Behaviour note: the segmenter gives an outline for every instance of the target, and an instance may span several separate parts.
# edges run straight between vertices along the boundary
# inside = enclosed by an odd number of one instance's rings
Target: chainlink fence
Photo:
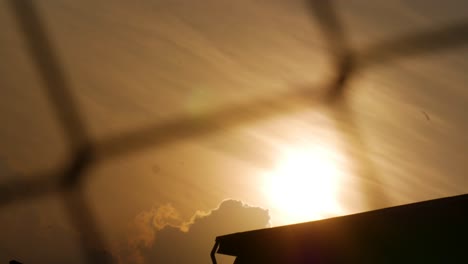
[[[254,122],[278,113],[274,111],[265,111],[267,106],[270,110],[291,100],[300,100],[308,102],[310,106],[329,105],[336,118],[345,119],[351,127],[354,120],[347,109],[346,94],[347,82],[355,73],[385,62],[408,56],[420,56],[430,52],[447,49],[468,44],[468,19],[441,29],[415,33],[397,38],[391,41],[358,51],[351,48],[346,31],[336,12],[335,4],[331,1],[308,0],[307,6],[310,10],[311,17],[319,26],[322,36],[329,47],[330,57],[335,66],[335,75],[320,92],[312,92],[307,88],[279,94],[239,105],[229,105],[217,111],[204,114],[196,118],[181,117],[140,130],[99,141],[94,140],[90,135],[69,88],[70,83],[64,76],[62,68],[35,5],[33,0],[8,0],[10,6],[27,46],[28,52],[40,75],[49,103],[53,106],[55,117],[66,137],[70,159],[55,170],[27,180],[11,180],[0,184],[0,205],[6,205],[21,200],[33,200],[41,196],[59,193],[63,198],[72,226],[80,233],[81,245],[89,263],[106,263],[109,259],[98,259],[93,252],[96,248],[105,250],[106,246],[88,203],[84,197],[82,184],[86,179],[87,171],[98,162],[119,155],[125,155],[132,151],[149,147],[155,147],[175,142],[181,139],[203,135],[250,122]],[[356,147],[365,151],[363,140],[355,128],[350,135]],[[374,181],[378,181],[375,171],[371,169],[372,165],[367,161],[368,177]],[[385,197],[385,192],[381,190],[381,197]]]

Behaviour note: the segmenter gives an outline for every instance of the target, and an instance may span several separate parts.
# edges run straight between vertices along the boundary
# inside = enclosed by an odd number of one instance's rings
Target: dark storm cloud
[[[244,204],[240,201],[232,200],[225,200],[215,209],[208,213],[197,212],[189,222],[183,223],[178,226],[170,223],[162,228],[154,232],[154,241],[151,243],[142,243],[134,250],[139,250],[138,255],[138,261],[144,263],[162,263],[166,264],[177,263],[210,263],[210,258],[209,254],[214,244],[215,237],[224,234],[268,227],[270,218],[268,210],[257,207],[252,207]],[[121,256],[121,262],[125,262],[136,261],[131,259],[130,256]],[[157,226],[152,227],[157,229]]]

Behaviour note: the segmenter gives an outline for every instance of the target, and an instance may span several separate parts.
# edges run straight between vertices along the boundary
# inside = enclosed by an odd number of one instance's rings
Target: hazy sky
[[[284,96],[308,88],[311,94],[321,92],[333,76],[332,55],[319,27],[304,0],[187,0],[93,1],[52,0],[35,2],[88,131],[97,142],[175,120],[193,122],[233,105],[240,107],[225,114],[207,130],[190,131],[190,126],[174,126],[177,135],[122,152],[115,146],[115,154],[92,167],[85,185],[86,195],[109,248],[96,254],[117,259],[122,263],[206,263],[216,235],[310,220],[464,193],[468,191],[468,116],[468,45],[443,45],[438,51],[427,48],[441,39],[433,38],[411,52],[400,56],[391,43],[422,32],[439,32],[461,23],[466,35],[468,2],[464,1],[337,1],[337,11],[352,48],[364,54],[372,48],[391,54],[355,73],[348,86],[348,108],[339,110],[320,105],[302,96]],[[68,156],[64,138],[35,66],[32,62],[11,8],[2,0],[0,6],[0,184],[16,178],[28,178],[61,165]],[[0,263],[16,258],[27,263],[64,263],[64,259],[79,257],[76,231],[69,224],[58,195],[11,203],[0,208]]]

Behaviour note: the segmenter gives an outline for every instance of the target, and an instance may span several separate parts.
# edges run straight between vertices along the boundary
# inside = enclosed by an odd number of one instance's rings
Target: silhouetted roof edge
[[[324,241],[329,244],[327,250],[338,250],[353,239],[353,245],[359,245],[363,247],[373,246],[380,250],[392,247],[396,250],[400,250],[392,245],[371,245],[376,241],[380,242],[376,237],[390,237],[399,241],[407,241],[417,239],[423,239],[424,234],[430,231],[430,238],[436,239],[447,236],[447,234],[468,234],[468,208],[468,194],[391,207],[367,212],[366,212],[309,222],[224,235],[216,237],[217,253],[235,256],[261,255],[277,251],[292,251],[299,252],[302,248],[309,251],[315,248],[324,251]]]

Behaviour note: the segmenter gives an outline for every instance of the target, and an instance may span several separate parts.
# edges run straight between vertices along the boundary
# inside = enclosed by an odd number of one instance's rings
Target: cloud
[[[130,225],[128,233],[128,240],[122,244],[121,241],[117,241],[118,252],[117,255],[120,263],[145,263],[145,259],[141,254],[141,248],[148,248],[152,247],[156,236],[156,232],[169,226],[176,227],[186,232],[185,223],[175,208],[169,204],[158,206],[159,207],[154,206],[150,209],[139,213],[134,219],[133,223]]]
[[[140,263],[162,263],[167,264],[178,263],[210,263],[210,259],[209,254],[214,244],[215,237],[220,235],[237,232],[268,227],[270,218],[267,210],[257,207],[253,207],[236,200],[225,200],[215,209],[207,213],[203,212],[198,212],[188,221],[183,222],[171,206],[166,206],[162,207],[157,210],[153,209],[137,216],[138,223],[143,223],[146,229],[152,223],[152,230],[145,230],[144,235],[136,234],[136,237],[142,238],[138,244],[134,242],[131,246],[132,252],[127,252],[119,258],[121,263],[139,262]],[[152,235],[151,239],[147,235]],[[168,220],[166,223],[164,219]]]
[[[153,263],[210,263],[209,253],[214,244],[215,237],[224,234],[268,227],[270,218],[268,211],[264,209],[247,205],[240,201],[234,200],[225,200],[216,208],[208,212],[197,212],[189,219],[183,219],[177,210],[169,204],[151,208],[138,214],[134,219],[128,239],[117,238],[114,242],[118,245],[111,251],[97,249],[92,253],[97,259],[110,260],[118,259],[118,263],[136,263],[140,264]],[[78,241],[79,234],[68,223],[62,211],[61,202],[56,197],[33,202],[16,204],[0,211],[0,233],[3,238],[0,242],[0,263],[6,263],[13,258],[25,263],[65,263],[78,264],[86,261],[79,246]],[[10,176],[11,172],[8,166],[0,163],[0,178],[4,179]]]

